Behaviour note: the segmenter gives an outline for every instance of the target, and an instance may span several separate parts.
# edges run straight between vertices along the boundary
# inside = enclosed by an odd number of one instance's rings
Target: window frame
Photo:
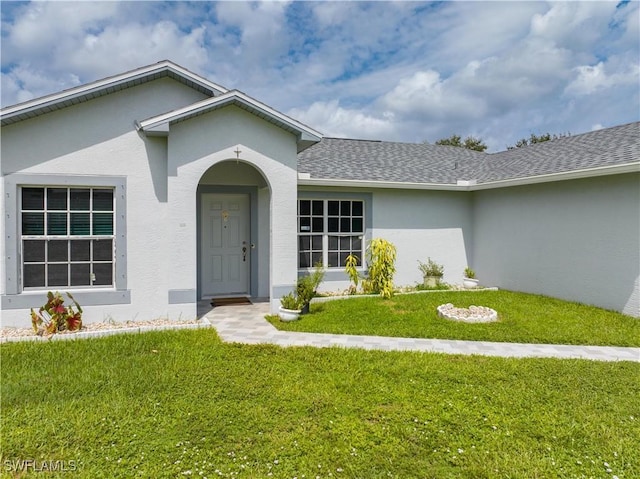
[[[362,241],[359,255],[360,265],[356,268],[361,271],[366,271],[366,261],[365,254],[366,244],[371,236],[371,222],[372,194],[365,194],[316,191],[299,191],[297,199],[297,214],[296,219],[297,235],[296,264],[299,272],[307,272],[313,270],[313,264],[308,267],[300,266],[300,236],[310,236],[316,234],[322,237],[322,261],[324,265],[328,265],[329,249],[329,237],[349,237],[360,236]],[[362,232],[328,232],[329,216],[335,217],[337,215],[330,215],[328,209],[329,201],[357,201],[362,202]],[[323,201],[323,227],[322,232],[306,232],[300,231],[300,201]],[[328,280],[340,280],[346,278],[344,271],[344,266],[325,266]],[[351,212],[347,217],[353,219]]]
[[[120,304],[131,304],[131,294],[128,288],[127,267],[127,221],[126,202],[127,182],[124,176],[59,175],[53,174],[19,174],[15,173],[4,176],[4,219],[5,233],[4,237],[5,263],[5,292],[1,297],[2,309],[21,309],[34,307],[34,296],[41,297],[46,288],[23,288],[21,245],[21,191],[23,187],[49,187],[72,188],[103,187],[114,189],[114,249],[113,286],[84,288],[72,287],[51,287],[52,290],[72,291],[77,300],[84,306]]]
[[[117,234],[115,222],[115,188],[107,186],[42,186],[20,185],[18,198],[19,226],[20,287],[24,291],[39,291],[55,289],[113,289],[115,281],[115,269],[116,259],[115,238]],[[26,189],[43,190],[42,208],[27,208],[23,203],[24,193]],[[42,215],[42,233],[24,233],[24,214]],[[25,246],[26,242],[43,243],[42,260],[26,261]],[[27,285],[27,267],[43,267],[43,285]],[[88,284],[73,284],[73,266],[88,265]],[[73,241],[88,243],[88,259],[80,260],[73,260]],[[108,209],[96,209],[96,191],[109,191],[111,195],[111,204]],[[72,196],[75,191],[88,191],[88,207],[80,209],[74,208]],[[53,242],[66,242],[66,260],[50,259]],[[100,216],[105,217],[110,215],[111,225],[111,234],[96,233],[96,218]],[[66,284],[52,284],[50,271],[55,268],[61,269],[64,264],[66,268]],[[109,240],[111,253],[109,259],[99,259],[99,254],[95,248],[98,241]],[[100,284],[96,276],[96,270],[101,268],[97,265],[110,265],[110,283]],[[74,218],[79,218],[79,215],[86,215],[88,232],[83,234],[74,234]],[[63,190],[65,195],[64,208],[55,207],[51,204],[52,190]],[[53,231],[50,222],[53,215],[64,216],[65,232]]]

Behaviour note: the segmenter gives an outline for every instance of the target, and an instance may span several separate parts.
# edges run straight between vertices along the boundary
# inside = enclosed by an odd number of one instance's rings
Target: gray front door
[[[201,289],[203,298],[234,295],[245,295],[249,293],[250,249],[250,208],[249,195],[243,194],[202,194],[201,221]]]

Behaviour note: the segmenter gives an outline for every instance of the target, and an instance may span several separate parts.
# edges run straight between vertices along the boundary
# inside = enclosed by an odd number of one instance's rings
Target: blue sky
[[[2,2],[1,101],[6,106],[162,60],[169,59],[228,88],[236,88],[330,136],[413,142],[432,141],[455,134],[479,136],[496,152],[532,133],[579,133],[638,120],[640,108],[640,3],[636,2],[284,2]]]

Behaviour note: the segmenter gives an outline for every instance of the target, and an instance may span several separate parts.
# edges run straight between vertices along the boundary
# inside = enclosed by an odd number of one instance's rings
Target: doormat
[[[232,305],[247,305],[252,304],[248,297],[229,297],[227,298],[216,298],[212,299],[210,303],[212,307]]]

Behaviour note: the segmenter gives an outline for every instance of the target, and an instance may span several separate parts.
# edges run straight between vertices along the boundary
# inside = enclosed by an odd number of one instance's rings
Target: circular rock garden
[[[459,321],[471,323],[481,323],[497,321],[498,315],[496,311],[490,308],[483,306],[471,306],[468,308],[459,308],[450,303],[437,306],[438,315],[447,319],[455,321]]]

